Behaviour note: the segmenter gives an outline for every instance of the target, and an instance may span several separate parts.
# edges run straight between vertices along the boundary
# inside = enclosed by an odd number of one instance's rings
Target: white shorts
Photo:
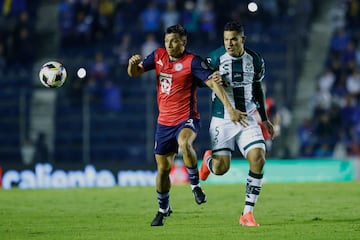
[[[213,153],[214,151],[215,155],[217,151],[221,151],[226,150],[233,152],[235,149],[235,143],[244,157],[245,157],[250,150],[254,148],[261,148],[265,151],[266,150],[265,141],[261,129],[258,124],[254,116],[250,115],[246,119],[248,126],[244,127],[239,123],[234,123],[230,120],[214,117],[212,117],[209,130]]]

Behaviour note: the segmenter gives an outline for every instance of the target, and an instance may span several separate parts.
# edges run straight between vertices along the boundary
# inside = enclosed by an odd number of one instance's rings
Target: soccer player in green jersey
[[[265,154],[266,148],[264,138],[261,130],[254,115],[255,110],[258,110],[263,124],[273,138],[274,136],[274,128],[266,113],[265,98],[261,83],[264,77],[265,70],[263,58],[257,53],[249,49],[244,47],[245,40],[244,29],[242,25],[236,22],[228,22],[224,28],[224,45],[210,53],[207,59],[210,66],[213,70],[218,70],[222,77],[224,88],[228,98],[233,106],[242,112],[247,112],[246,123],[242,122],[237,123],[232,121],[229,114],[224,106],[217,96],[213,92],[212,105],[212,116],[209,131],[212,145],[212,149],[205,152],[199,174],[201,180],[206,180],[211,172],[216,175],[223,175],[229,170],[232,153],[237,145],[243,156],[248,160],[250,167],[249,173],[247,178],[245,204],[239,223],[244,226],[260,226],[255,220],[253,213],[254,207],[261,190],[263,175],[263,169],[265,162]]]

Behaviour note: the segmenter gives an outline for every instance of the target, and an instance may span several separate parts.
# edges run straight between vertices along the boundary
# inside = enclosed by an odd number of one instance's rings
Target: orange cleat
[[[208,157],[212,155],[212,151],[211,150],[207,150],[207,152],[206,150],[203,156],[203,160],[202,163],[200,167],[199,176],[201,180],[205,181],[208,177],[210,173],[210,171],[207,165],[206,161]]]
[[[239,222],[242,226],[256,227],[261,226],[257,223],[256,222],[254,218],[253,213],[254,212],[249,212],[245,214],[240,217]]]

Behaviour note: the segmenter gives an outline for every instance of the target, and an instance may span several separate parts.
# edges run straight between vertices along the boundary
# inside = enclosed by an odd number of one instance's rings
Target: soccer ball
[[[56,61],[52,61],[45,63],[41,68],[39,74],[40,81],[45,87],[50,88],[58,88],[62,86],[66,80],[67,74],[65,67],[60,63]]]

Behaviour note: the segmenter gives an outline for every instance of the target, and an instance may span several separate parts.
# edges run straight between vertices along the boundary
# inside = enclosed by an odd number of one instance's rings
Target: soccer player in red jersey
[[[193,147],[193,143],[199,130],[200,115],[197,109],[196,89],[198,85],[204,83],[214,91],[224,103],[234,121],[240,122],[245,118],[245,114],[232,107],[223,89],[220,85],[221,77],[218,72],[213,73],[203,59],[198,56],[186,51],[185,47],[187,42],[187,32],[180,24],[168,27],[165,32],[165,48],[157,48],[149,55],[142,59],[141,55],[134,55],[129,59],[128,72],[129,76],[136,77],[150,70],[155,70],[156,75],[157,100],[159,113],[155,135],[155,147],[154,151],[157,168],[156,186],[159,209],[150,226],[162,226],[166,217],[170,215],[172,212],[169,202],[169,194],[171,185],[169,174],[179,147],[183,154],[183,159],[187,169],[192,190],[197,204],[201,204],[206,202],[206,196],[199,183],[199,177],[196,152]]]

